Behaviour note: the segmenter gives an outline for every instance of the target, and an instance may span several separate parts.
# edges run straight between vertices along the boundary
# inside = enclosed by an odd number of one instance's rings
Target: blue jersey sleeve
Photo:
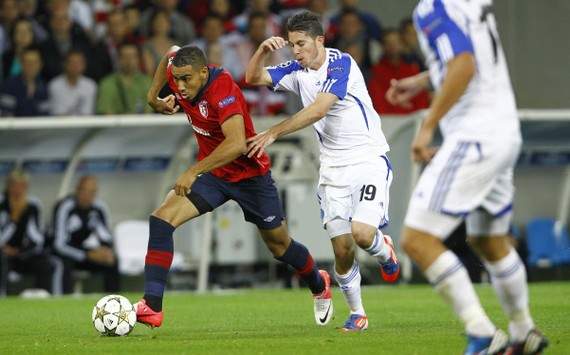
[[[280,64],[275,66],[271,66],[266,68],[272,80],[272,88],[275,90],[283,90],[290,91],[294,92],[298,94],[298,87],[296,79],[295,72],[303,69],[299,63],[295,60],[291,60]]]
[[[430,46],[434,51],[442,63],[446,63],[451,59],[460,54],[465,52],[474,54],[474,48],[470,36],[467,30],[467,25],[468,19],[464,18],[460,15],[450,16],[450,13],[441,0],[435,0],[430,11],[417,12],[414,17],[417,25],[426,37]]]
[[[343,55],[329,63],[327,70],[327,77],[320,90],[322,92],[332,93],[342,100],[346,95],[348,90],[349,78],[351,67],[351,60],[349,55],[343,53]]]

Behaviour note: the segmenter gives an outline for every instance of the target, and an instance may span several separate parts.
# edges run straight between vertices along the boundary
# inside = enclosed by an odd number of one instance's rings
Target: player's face
[[[193,65],[188,65],[180,67],[172,66],[172,74],[179,91],[185,100],[186,99],[191,100],[195,98],[199,91],[203,86],[206,82],[208,77],[208,70],[206,66],[204,66],[198,70],[193,70]]]
[[[319,47],[324,46],[324,36],[318,36],[314,38],[310,36],[305,32],[289,32],[288,37],[295,59],[299,62],[301,66],[307,68],[307,67],[312,68],[313,65],[317,60],[319,53]]]

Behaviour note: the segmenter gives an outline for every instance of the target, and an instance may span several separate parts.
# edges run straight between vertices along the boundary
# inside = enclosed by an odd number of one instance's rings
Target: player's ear
[[[324,45],[325,41],[325,37],[323,36],[316,36],[316,38],[315,38],[317,42],[323,45]]]
[[[207,77],[208,73],[208,67],[204,65],[200,70],[200,76],[203,80],[204,79]]]

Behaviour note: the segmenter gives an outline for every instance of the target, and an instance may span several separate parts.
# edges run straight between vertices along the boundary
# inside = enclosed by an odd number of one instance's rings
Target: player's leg
[[[497,218],[484,210],[478,210],[470,215],[467,220],[467,229],[469,237],[469,243],[481,258],[491,277],[491,281],[503,309],[509,320],[509,330],[511,341],[511,354],[539,354],[548,344],[547,339],[537,330],[530,314],[527,278],[525,267],[517,252],[511,245],[510,238],[507,234],[511,219],[509,212]]]
[[[400,268],[391,237],[383,234],[380,228],[388,225],[389,191],[393,177],[391,165],[387,157],[383,156],[374,158],[370,162],[359,164],[351,168],[355,177],[353,187],[352,202],[353,208],[351,229],[352,235],[357,245],[368,253],[376,258],[379,264],[382,277],[386,282],[395,282],[399,276]]]
[[[227,200],[216,178],[209,174],[203,174],[193,183],[191,192],[186,196],[178,196],[171,190],[161,205],[149,216],[149,238],[145,263],[144,295],[142,300],[136,304],[137,314],[137,321],[153,326],[159,326],[162,322],[162,300],[167,281],[167,277],[173,258],[173,233],[176,228],[189,220],[212,210]]]
[[[483,309],[466,270],[456,255],[445,247],[442,242],[461,222],[465,213],[472,210],[481,203],[492,186],[493,180],[493,169],[485,169],[484,160],[479,145],[470,143],[448,141],[444,143],[432,161],[424,171],[413,193],[407,213],[401,246],[421,270],[446,303],[452,306],[453,310],[463,323],[468,337],[467,355],[484,350],[491,354],[503,351],[508,344],[508,336],[494,326]]]
[[[235,183],[226,183],[229,194],[240,206],[244,213],[245,220],[257,226],[264,241],[274,258],[289,265],[295,269],[308,286],[315,297],[315,318],[318,325],[326,325],[333,315],[332,296],[330,289],[330,278],[326,271],[319,271],[311,255],[305,246],[291,238],[286,224],[278,192],[270,172],[263,176],[258,176]]]

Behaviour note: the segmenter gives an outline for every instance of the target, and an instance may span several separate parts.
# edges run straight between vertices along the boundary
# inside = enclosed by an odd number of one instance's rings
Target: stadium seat
[[[526,231],[529,254],[528,261],[531,266],[546,267],[568,264],[570,264],[570,239],[565,225],[557,222],[553,219],[547,218],[536,218],[527,223]]]

